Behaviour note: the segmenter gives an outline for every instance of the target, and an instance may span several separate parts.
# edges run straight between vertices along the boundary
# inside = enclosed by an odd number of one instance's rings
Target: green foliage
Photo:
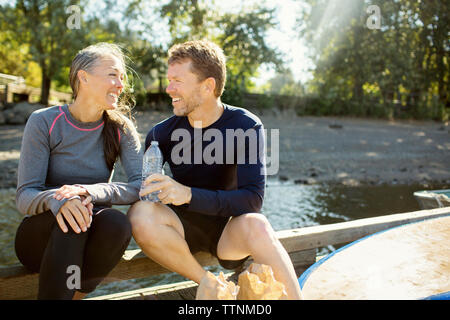
[[[275,26],[274,10],[259,6],[250,7],[238,13],[221,13],[212,1],[200,0],[171,0],[163,4],[150,0],[132,0],[128,2],[120,22],[112,19],[110,15],[116,8],[117,3],[110,0],[104,0],[95,13],[82,12],[87,6],[88,0],[19,0],[9,4],[0,5],[0,39],[2,43],[0,50],[0,71],[30,77],[28,70],[31,61],[34,78],[40,78],[36,83],[43,85],[41,103],[47,103],[50,87],[69,92],[68,75],[71,62],[77,51],[91,44],[103,41],[121,44],[131,58],[129,77],[133,82],[136,95],[139,103],[145,103],[146,91],[156,85],[159,92],[163,92],[165,84],[167,48],[164,44],[156,44],[154,34],[158,32],[148,17],[148,8],[152,8],[155,12],[154,16],[167,20],[170,40],[166,45],[170,45],[188,40],[206,38],[215,42],[222,47],[227,57],[228,78],[223,99],[229,103],[241,105],[243,93],[253,86],[251,79],[261,64],[273,64],[280,69],[283,63],[278,52],[267,44],[266,31]],[[69,29],[66,23],[71,13],[66,11],[70,5],[77,5],[81,10],[81,29]],[[135,21],[139,21],[141,28],[131,28],[136,26]],[[39,70],[40,76],[35,75]]]
[[[302,33],[314,50],[313,55],[316,65],[313,81],[309,84],[310,93],[317,95],[328,101],[321,104],[321,108],[340,115],[342,112],[354,115],[390,117],[407,115],[419,118],[446,119],[449,108],[449,60],[450,42],[448,37],[450,25],[449,4],[445,1],[420,1],[406,0],[388,1],[374,0],[369,3],[363,0],[306,0],[310,7],[304,10],[298,20]],[[366,26],[370,15],[367,11],[369,5],[378,5],[381,14],[380,29],[371,29]]]
[[[6,30],[12,33],[19,43],[27,45],[32,60],[39,64],[42,76],[42,88],[41,103],[47,104],[51,82],[59,71],[65,66],[69,65],[70,59],[76,49],[81,49],[84,38],[81,29],[69,29],[65,23],[69,15],[65,10],[71,5],[80,5],[82,1],[55,0],[55,1],[22,0],[16,2],[15,7],[9,7],[5,6],[1,11],[6,25]]]
[[[214,15],[213,11],[208,8],[206,1],[190,0],[172,0],[161,7],[161,17],[168,18],[168,22],[172,39],[172,43],[177,43],[205,38],[210,36],[209,31],[209,27],[213,26]]]
[[[227,82],[222,100],[241,107],[246,94],[254,85],[251,80],[263,64],[275,66],[279,74],[267,85],[269,95],[261,96],[256,104],[267,109],[275,104],[295,107],[298,114],[327,115],[351,115],[390,118],[394,117],[428,119],[448,121],[450,112],[449,92],[450,10],[448,1],[425,1],[403,0],[390,1],[374,0],[369,2],[365,0],[306,0],[298,19],[299,34],[308,41],[316,66],[313,79],[305,87],[295,82],[292,73],[284,70],[282,57],[276,49],[270,47],[266,39],[267,31],[275,27],[274,10],[262,4],[245,7],[237,13],[221,13],[213,1],[199,0],[169,0],[162,4],[154,0],[129,0],[120,21],[110,14],[117,10],[117,2],[110,0],[103,0],[104,8],[100,8],[91,15],[82,11],[81,29],[69,29],[66,24],[69,14],[66,10],[71,5],[78,5],[82,10],[87,7],[88,0],[20,0],[0,6],[0,72],[23,76],[28,84],[42,87],[44,103],[50,87],[69,92],[68,76],[71,60],[79,49],[100,41],[120,43],[131,58],[129,74],[138,104],[146,104],[149,89],[163,93],[166,84],[167,50],[172,44],[194,39],[210,39],[222,47],[227,57]],[[381,29],[373,30],[367,27],[369,5],[378,5],[381,15]],[[167,23],[169,40],[163,44],[154,40],[163,32],[155,26],[155,20]],[[302,96],[293,99],[284,96]]]
[[[172,37],[172,44],[189,40],[206,38],[215,42],[223,49],[227,59],[227,81],[222,99],[229,104],[242,105],[242,95],[252,86],[251,77],[256,74],[257,70],[261,64],[272,64],[281,69],[283,63],[278,52],[267,44],[266,37],[266,31],[275,26],[274,17],[274,10],[259,6],[250,7],[238,13],[220,13],[214,4],[209,4],[205,1],[189,0],[171,0],[168,4],[163,6],[161,12],[162,17],[168,18],[169,27]]]
[[[295,81],[294,77],[291,70],[288,70],[282,73],[279,73],[273,78],[269,81],[270,90],[269,88],[270,93],[275,94],[287,95],[292,96],[301,96],[304,94],[304,90],[303,86],[299,83]]]

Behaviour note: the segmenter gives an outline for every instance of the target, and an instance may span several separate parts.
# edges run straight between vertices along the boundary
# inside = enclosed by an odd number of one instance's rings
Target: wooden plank
[[[38,280],[38,274],[29,272],[17,277],[18,276],[13,276],[6,278],[0,278],[0,300],[8,300],[19,299],[23,300],[36,299],[39,281]],[[0,271],[4,271],[1,268]]]
[[[180,282],[151,287],[149,288],[144,288],[106,295],[90,298],[85,300],[163,300],[168,293],[172,293],[173,296],[176,296],[173,293],[183,291],[187,289],[196,289],[198,285],[193,281],[184,281]]]
[[[325,246],[350,242],[379,231],[403,224],[435,217],[450,215],[450,207],[434,209],[363,219],[334,224],[308,227],[290,230],[278,231],[277,235],[283,245],[289,253],[313,249]],[[0,269],[0,299],[26,299],[35,298],[37,292],[38,274],[30,274],[21,265]],[[140,250],[132,250],[126,252],[123,258],[104,282],[139,278],[169,272],[143,255]],[[217,265],[217,260],[210,255],[205,253],[201,253],[196,256],[202,266]]]
[[[152,287],[133,290],[95,297],[85,300],[190,300],[195,299],[195,296],[198,285],[193,281],[185,281],[181,282]],[[309,250],[293,252],[289,254],[296,271],[298,277],[309,267],[316,262],[316,249],[311,249]],[[225,277],[234,282],[237,283],[237,282],[240,271],[235,274],[226,272]],[[254,261],[250,258],[245,264],[244,270]]]
[[[288,252],[298,251],[351,242],[376,232],[404,224],[434,218],[450,215],[450,207],[418,211],[407,213],[389,215],[371,218],[360,219],[341,223],[308,227],[289,230],[278,231],[277,235]]]
[[[17,265],[12,267],[4,268],[0,268],[0,299],[4,299],[8,300],[13,299],[36,299],[37,295],[39,276],[37,273],[31,273],[22,266]],[[127,250],[123,257],[116,267],[109,274],[102,283],[108,283],[116,281],[126,280],[147,277],[153,275],[163,274],[171,272],[145,256],[139,248],[135,250]],[[202,266],[218,265],[217,259],[207,253],[201,252],[194,255]]]
[[[12,102],[12,99],[13,93],[22,94],[27,94],[30,96],[40,96],[41,92],[41,89],[25,85],[26,84],[17,84],[12,83],[8,84],[8,98],[7,102]],[[49,96],[65,102],[69,102],[72,101],[72,94],[70,93],[66,93],[53,90],[50,90],[50,94]]]
[[[150,275],[157,275],[171,272],[148,258],[142,253],[140,249],[136,249],[131,253],[127,252],[123,258],[102,283],[106,283],[115,281],[133,279],[147,277]],[[200,252],[194,255],[197,260],[202,266],[217,265],[218,263],[217,259],[208,253]]]
[[[296,272],[297,277],[300,277],[303,272],[313,264],[316,262],[316,249],[310,249],[308,250],[298,251],[290,253],[289,254],[290,257],[293,265]]]

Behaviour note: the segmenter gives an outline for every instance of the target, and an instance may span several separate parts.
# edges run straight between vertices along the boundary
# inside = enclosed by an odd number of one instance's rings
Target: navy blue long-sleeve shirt
[[[236,216],[247,213],[260,212],[264,198],[265,178],[264,126],[258,117],[244,109],[223,104],[224,112],[218,120],[209,126],[201,129],[194,129],[189,122],[187,117],[173,116],[155,125],[147,135],[145,145],[146,150],[153,140],[157,140],[165,161],[169,164],[174,180],[184,185],[191,187],[192,195],[190,203],[178,207],[190,212],[225,217]]]

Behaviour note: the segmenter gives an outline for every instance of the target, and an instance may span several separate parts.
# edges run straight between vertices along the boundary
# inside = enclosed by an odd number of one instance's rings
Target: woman
[[[141,180],[142,157],[139,136],[130,119],[123,114],[131,109],[119,97],[127,88],[125,58],[119,47],[112,44],[100,43],[81,50],[73,60],[69,76],[74,98],[73,104],[40,109],[32,114],[25,127],[19,164],[16,203],[19,211],[26,215],[17,231],[15,246],[17,257],[31,271],[40,273],[38,299],[79,299],[95,289],[119,261],[131,238],[131,227],[126,215],[110,207],[114,204],[130,204],[137,201]],[[128,177],[128,183],[118,183],[110,181],[117,157],[121,158],[122,165]]]

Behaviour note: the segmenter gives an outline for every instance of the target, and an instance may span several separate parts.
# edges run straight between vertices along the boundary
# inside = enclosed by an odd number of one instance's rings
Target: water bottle
[[[158,141],[152,141],[150,147],[146,151],[143,157],[142,176],[142,180],[141,191],[144,187],[144,182],[146,178],[152,174],[157,173],[162,173],[163,159],[162,154],[158,146]],[[156,202],[160,201],[157,195],[161,191],[155,191],[154,193],[148,194],[144,196],[140,196],[140,200],[145,201]]]

